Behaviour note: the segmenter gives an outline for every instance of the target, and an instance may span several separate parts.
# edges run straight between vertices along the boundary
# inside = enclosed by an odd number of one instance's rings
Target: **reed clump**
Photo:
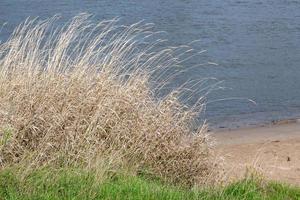
[[[172,48],[155,50],[159,42],[147,40],[153,36],[152,25],[139,23],[128,26],[118,25],[117,20],[108,20],[95,24],[89,15],[81,13],[63,26],[57,24],[58,16],[45,20],[27,20],[17,27],[9,39],[0,45],[0,123],[1,127],[0,138],[0,164],[2,168],[21,164],[31,169],[47,166],[58,167],[78,166],[87,169],[98,169],[112,171],[124,168],[129,168],[136,173],[146,173],[170,182],[187,185],[204,184],[213,179],[216,169],[204,125],[195,130],[190,126],[201,108],[200,104],[190,109],[179,102],[180,90],[173,90],[159,97],[155,95],[165,86],[170,74],[170,69],[180,63],[178,56],[183,54]]]

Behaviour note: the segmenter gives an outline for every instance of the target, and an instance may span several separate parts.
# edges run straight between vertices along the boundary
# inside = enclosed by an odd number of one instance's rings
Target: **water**
[[[29,16],[38,16],[46,18],[59,13],[66,20],[79,13],[84,12],[94,14],[97,19],[110,19],[117,16],[121,18],[122,23],[128,24],[143,20],[147,22],[155,23],[157,30],[163,30],[168,32],[169,45],[176,45],[185,44],[197,39],[201,40],[193,45],[197,50],[206,49],[207,52],[196,57],[189,63],[217,62],[218,66],[207,66],[191,70],[185,74],[185,78],[215,77],[225,82],[221,83],[226,89],[213,92],[208,96],[208,100],[212,102],[207,105],[205,116],[213,127],[239,127],[263,124],[276,120],[300,117],[300,0],[294,0],[169,0],[104,0],[100,1],[90,0],[63,1],[59,0],[0,0],[0,24],[7,22],[0,34],[0,40],[6,39],[15,26]],[[235,100],[216,101],[218,99],[235,98]],[[253,99],[256,105],[246,100],[238,98]]]

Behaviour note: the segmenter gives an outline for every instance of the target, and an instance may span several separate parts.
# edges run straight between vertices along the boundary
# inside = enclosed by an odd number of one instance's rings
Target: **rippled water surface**
[[[104,0],[100,1],[92,0],[50,0],[0,0],[0,25],[7,22],[0,33],[0,39],[5,40],[12,31],[15,26],[29,16],[39,16],[43,19],[60,13],[65,21],[78,13],[85,12],[94,14],[97,19],[110,19],[117,16],[121,18],[122,23],[129,24],[142,20],[156,24],[156,29],[166,31],[169,45],[175,45],[186,44],[195,40],[201,40],[193,44],[196,49],[204,49],[208,51],[194,58],[188,64],[208,62],[217,62],[219,66],[207,66],[190,70],[184,75],[183,79],[207,77],[215,77],[223,81],[222,85],[226,89],[213,92],[208,96],[209,102],[206,111],[206,116],[213,127],[232,127],[245,126],[265,123],[275,120],[300,117],[300,0],[294,0],[151,0]],[[255,101],[256,105],[247,101],[239,98],[251,99]],[[221,100],[219,99],[235,98],[235,100]]]

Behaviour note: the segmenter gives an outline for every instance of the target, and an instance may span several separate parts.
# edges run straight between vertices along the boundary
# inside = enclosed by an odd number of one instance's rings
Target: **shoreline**
[[[286,118],[275,120],[268,121],[262,122],[252,122],[248,123],[236,122],[217,123],[217,124],[212,123],[208,128],[208,132],[213,132],[211,133],[220,132],[225,132],[230,131],[247,129],[254,128],[270,127],[273,126],[288,124],[300,123],[300,119],[299,117],[296,117],[292,118]]]
[[[282,181],[291,184],[300,185],[300,124],[298,120],[285,123],[278,123],[278,124],[261,127],[242,128],[240,129],[221,131],[215,131],[211,133],[211,135],[215,141],[216,151],[217,155],[223,158],[226,175],[230,179],[235,179],[243,176],[249,168],[253,168],[268,179]]]
[[[252,127],[248,127],[235,129],[221,130],[220,129],[212,131],[210,133],[216,140],[218,145],[235,144],[239,144],[253,142],[265,142],[275,140],[286,140],[291,138],[300,137],[300,124],[298,120],[281,121],[276,124],[271,124],[262,126]]]

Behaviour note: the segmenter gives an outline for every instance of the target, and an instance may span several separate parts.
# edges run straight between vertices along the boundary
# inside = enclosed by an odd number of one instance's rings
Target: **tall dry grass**
[[[56,26],[58,16],[45,20],[27,20],[17,27],[9,39],[0,45],[0,118],[1,128],[0,165],[4,167],[23,164],[31,169],[46,166],[60,167],[71,166],[78,166],[90,169],[112,171],[127,167],[138,173],[148,173],[170,182],[190,185],[206,183],[216,171],[204,125],[194,131],[192,124],[201,107],[201,103],[189,108],[180,103],[179,98],[183,90],[177,89],[157,98],[155,94],[167,87],[169,79],[175,76],[169,71],[180,64],[180,58],[184,53],[175,48],[158,48],[161,41],[148,39],[155,35],[150,24],[134,24],[130,26],[118,25],[117,20],[104,21],[95,24],[89,15],[83,14],[73,18],[63,26]]]

